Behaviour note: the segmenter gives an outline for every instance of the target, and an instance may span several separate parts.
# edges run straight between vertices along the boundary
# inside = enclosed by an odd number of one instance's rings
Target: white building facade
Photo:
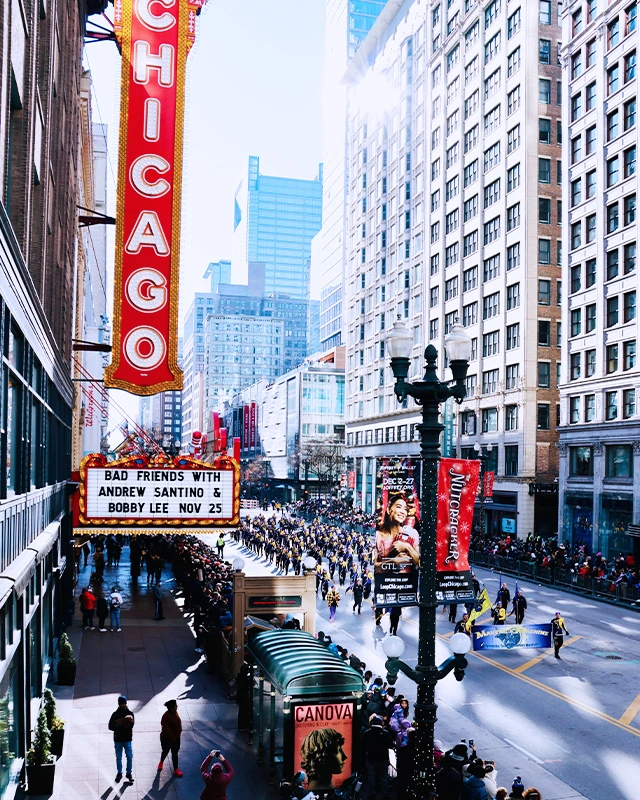
[[[453,416],[454,451],[474,458],[474,444],[492,445],[487,468],[495,472],[494,501],[487,515],[487,530],[501,534],[553,533],[557,528],[557,436],[561,282],[561,69],[558,62],[559,30],[556,4],[498,0],[431,3],[390,0],[347,71],[350,94],[349,184],[344,329],[347,341],[346,388],[347,453],[356,474],[355,501],[369,511],[375,507],[375,474],[381,458],[417,456],[420,447],[413,434],[421,412],[411,399],[400,407],[393,393],[393,379],[385,352],[385,336],[398,315],[414,330],[412,379],[422,376],[425,344],[435,345],[444,377],[444,338],[458,319],[474,341],[467,383],[467,398]]]
[[[562,537],[609,557],[632,551],[637,540],[629,535],[629,525],[640,524],[640,495],[634,491],[640,472],[640,418],[636,401],[640,398],[640,371],[637,360],[638,328],[636,309],[638,288],[637,249],[637,82],[636,69],[638,34],[636,2],[568,2],[563,17],[564,64],[565,68],[564,128],[567,132],[564,157],[567,167],[565,214],[566,262],[564,280],[567,298],[562,326],[566,334],[562,355],[560,454],[560,529]]]

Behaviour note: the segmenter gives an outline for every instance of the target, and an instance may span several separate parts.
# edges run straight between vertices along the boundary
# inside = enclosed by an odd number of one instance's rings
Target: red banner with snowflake
[[[436,553],[437,595],[439,602],[466,602],[473,599],[473,587],[468,558],[469,547],[475,500],[479,482],[480,461],[442,458],[439,465]]]

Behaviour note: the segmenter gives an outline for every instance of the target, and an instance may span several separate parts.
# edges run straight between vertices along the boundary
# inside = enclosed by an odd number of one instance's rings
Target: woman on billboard
[[[407,499],[403,493],[389,496],[389,501],[376,531],[374,558],[374,566],[376,571],[380,570],[383,564],[395,564],[399,570],[406,571],[419,566],[419,534],[411,525],[405,525],[409,513]]]

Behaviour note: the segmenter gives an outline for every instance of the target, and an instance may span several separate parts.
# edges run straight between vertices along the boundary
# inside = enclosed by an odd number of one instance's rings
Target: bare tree
[[[344,468],[344,442],[338,437],[307,441],[301,446],[299,459],[300,463],[310,475],[316,475],[320,486],[332,487],[337,484]]]

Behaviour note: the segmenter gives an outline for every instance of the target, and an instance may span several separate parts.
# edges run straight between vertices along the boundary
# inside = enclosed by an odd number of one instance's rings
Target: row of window
[[[607,251],[606,258],[606,269],[605,276],[607,281],[615,279],[620,275],[626,275],[634,271],[636,267],[636,242],[631,242],[623,246]],[[570,276],[570,290],[572,294],[581,290],[584,276],[584,287],[589,288],[596,284],[597,272],[597,262],[595,258],[587,260],[584,264],[577,264],[571,267]],[[622,257],[622,264],[619,263]]]
[[[633,478],[634,474],[633,463],[633,449],[631,445],[624,444],[620,445],[606,445],[605,450],[605,478]],[[594,473],[594,448],[590,446],[569,447],[569,473],[571,477],[592,477]]]
[[[604,417],[606,421],[614,421],[618,419],[621,410],[622,419],[628,419],[636,415],[636,397],[634,389],[624,389],[621,393],[617,390],[604,392]],[[588,423],[596,420],[596,397],[594,393],[581,396],[569,396],[569,420],[570,424]],[[622,395],[622,409],[619,408],[620,394]]]
[[[636,354],[637,348],[636,339],[608,345],[606,349],[606,373],[611,374],[617,372],[622,364],[622,371],[627,371],[634,368],[636,364]],[[570,354],[570,380],[579,380],[582,376],[583,365],[586,379],[596,374],[596,349],[589,349],[582,352],[578,352]]]
[[[499,410],[494,407],[480,410],[480,432],[485,433],[498,432],[498,422]],[[504,405],[503,414],[503,425],[506,432],[519,430],[519,406],[515,404]],[[478,435],[478,419],[475,411],[465,411],[460,414],[460,430],[463,435]],[[551,405],[547,403],[537,403],[537,430],[551,430]],[[556,425],[559,425],[559,404],[556,404]]]

